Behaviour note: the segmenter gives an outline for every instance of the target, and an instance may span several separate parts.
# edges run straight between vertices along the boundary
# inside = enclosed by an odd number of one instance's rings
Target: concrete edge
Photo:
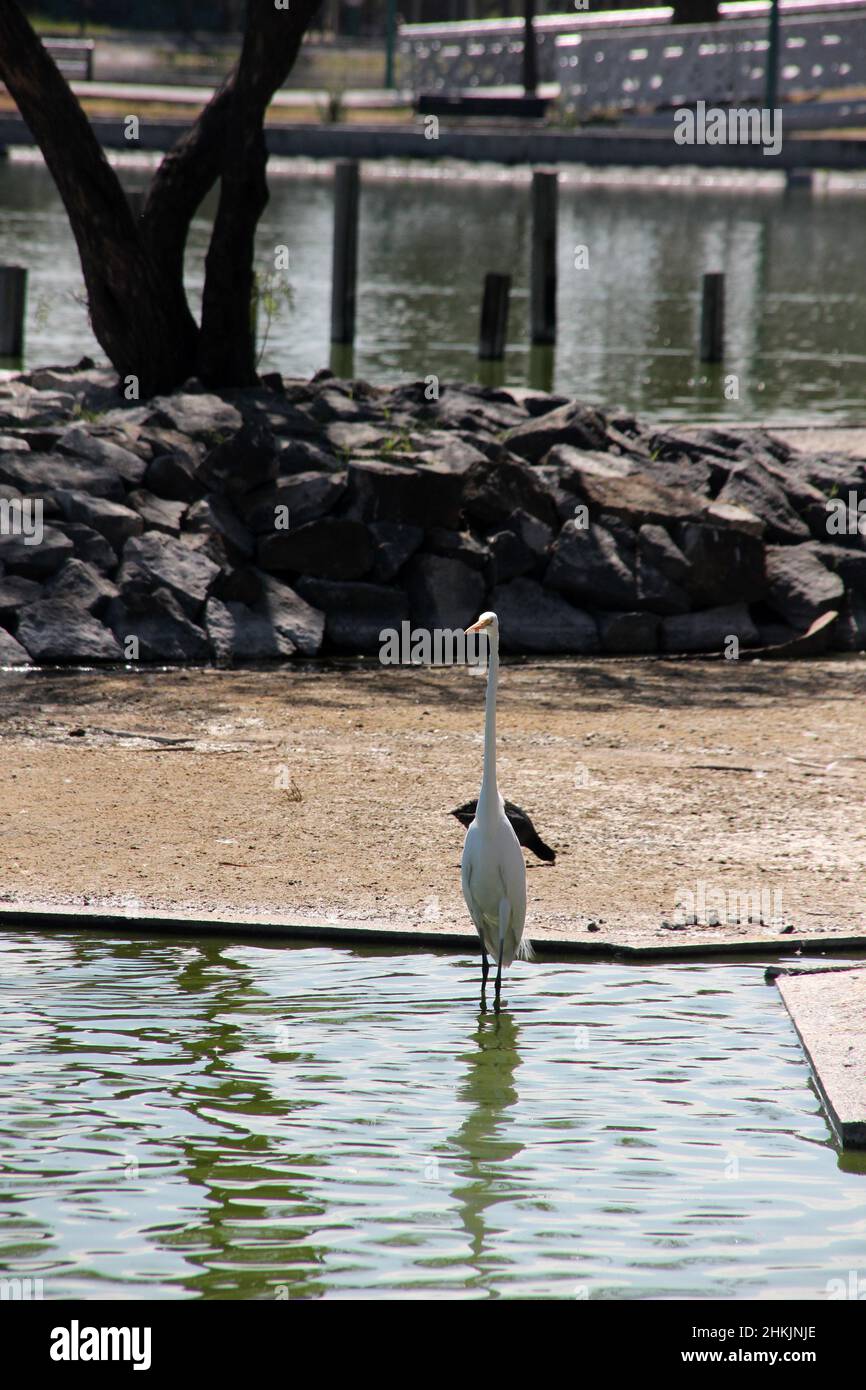
[[[0,930],[87,931],[126,934],[131,932],[196,937],[219,936],[240,939],[265,939],[353,945],[392,946],[398,949],[440,949],[476,953],[479,947],[475,933],[356,925],[283,921],[253,918],[201,917],[179,913],[108,912],[86,908],[9,907],[0,909]],[[528,934],[539,959],[579,959],[612,962],[667,960],[677,962],[788,957],[798,951],[804,955],[866,953],[866,937],[789,937],[784,942],[759,938],[731,941],[637,945],[608,941],[586,941]]]
[[[826,1084],[803,1030],[799,1026],[793,1002],[786,997],[783,986],[784,980],[801,975],[815,976],[825,973],[838,973],[832,970],[791,970],[780,972],[780,976],[775,982],[808,1063],[811,1075],[829,1123],[835,1137],[843,1149],[866,1150],[866,1118],[859,1120],[843,1120],[839,1114],[832,1097],[830,1087]],[[840,969],[858,969],[853,966]]]

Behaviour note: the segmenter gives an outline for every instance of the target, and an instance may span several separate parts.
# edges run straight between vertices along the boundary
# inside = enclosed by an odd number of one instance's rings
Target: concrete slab
[[[324,920],[302,914],[202,911],[154,911],[134,905],[118,909],[80,905],[69,907],[33,902],[0,909],[0,931],[29,930],[40,932],[89,931],[126,934],[174,935],[189,939],[219,935],[236,940],[259,939],[392,948],[394,952],[430,949],[477,953],[478,940],[474,930],[449,930],[446,926],[398,925],[384,921],[364,922],[347,918]],[[836,957],[864,952],[864,937],[828,935],[776,938],[746,932],[734,939],[693,931],[662,942],[647,935],[633,940],[578,937],[577,931],[546,935],[530,931],[527,935],[539,960],[652,961],[766,960],[804,955]],[[784,967],[770,966],[766,978],[784,973]]]
[[[852,969],[804,971],[778,975],[776,983],[805,1050],[829,1118],[838,1138],[844,1147],[866,1149],[866,967]]]

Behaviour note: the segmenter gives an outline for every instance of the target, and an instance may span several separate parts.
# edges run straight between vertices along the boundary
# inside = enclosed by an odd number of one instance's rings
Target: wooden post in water
[[[1,266],[0,271],[0,357],[22,358],[23,353],[24,325],[26,305],[27,269],[19,266]]]
[[[478,357],[482,361],[501,361],[504,356],[508,317],[511,276],[490,272],[485,276],[480,325]]]
[[[703,275],[700,338],[700,358],[703,363],[718,363],[722,361],[723,355],[724,325],[724,274],[720,272],[711,272]]]
[[[335,166],[334,201],[334,231],[332,277],[331,343],[350,346],[354,341],[355,325],[359,192],[359,166],[357,160],[340,159]]]
[[[531,344],[536,345],[550,345],[556,342],[557,246],[557,171],[537,169],[532,172],[532,233],[530,292]]]

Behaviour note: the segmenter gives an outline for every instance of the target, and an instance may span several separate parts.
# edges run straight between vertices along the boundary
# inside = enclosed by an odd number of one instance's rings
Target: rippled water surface
[[[360,225],[356,374],[383,382],[437,375],[444,380],[474,378],[482,281],[486,270],[510,273],[514,281],[504,376],[512,384],[550,385],[572,396],[670,418],[862,421],[866,399],[866,289],[862,273],[864,191],[816,194],[747,185],[733,189],[584,184],[565,169],[559,195],[559,335],[553,367],[529,360],[528,341],[529,196],[522,174],[481,166],[482,178],[469,180],[465,163],[450,170],[459,178],[406,178],[406,166],[365,164]],[[0,243],[4,261],[30,267],[27,361],[76,361],[84,351],[102,355],[88,328],[80,268],[65,213],[43,166],[0,161]],[[273,272],[275,247],[289,248],[292,303],[279,300],[264,350],[263,368],[305,377],[328,363],[333,205],[331,181],[298,172],[271,174],[271,199],[259,225],[256,262],[261,275]],[[701,275],[713,269],[727,272],[727,355],[723,368],[701,368],[696,355]],[[198,302],[215,204],[212,195],[191,227],[186,268],[191,300]],[[124,168],[120,177],[129,188],[145,187],[148,174]]]
[[[0,1268],[5,1276],[42,1278],[45,1297],[528,1296],[579,1297],[824,1297],[827,1280],[861,1267],[866,1239],[866,1170],[834,1149],[791,1023],[761,966],[518,964],[509,976],[502,1015],[478,1013],[476,960],[462,955],[409,954],[168,939],[0,934]]]

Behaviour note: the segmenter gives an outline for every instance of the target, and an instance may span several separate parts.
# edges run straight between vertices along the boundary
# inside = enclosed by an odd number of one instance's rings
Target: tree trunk
[[[147,250],[120,183],[104,155],[76,98],[16,4],[6,0],[0,7],[0,73],[42,151],[66,209],[80,255],[94,333],[121,377],[136,376],[140,395],[167,388],[192,372],[197,332],[180,284],[167,278]]]
[[[320,0],[291,0],[290,12],[276,10],[272,0],[249,0],[248,24],[231,94],[230,117],[222,147],[220,198],[207,258],[197,370],[203,382],[212,386],[247,385],[257,382],[255,330],[251,312],[255,230],[268,200],[264,119],[268,104],[292,68],[304,34],[320,4]]]
[[[277,9],[273,0],[248,0],[246,30],[239,64],[157,170],[139,219],[133,218],[125,194],[75,96],[14,0],[0,0],[0,74],[39,146],[63,200],[79,250],[94,334],[122,379],[135,378],[140,397],[170,391],[196,372],[213,385],[247,385],[256,379],[250,311],[255,227],[267,200],[263,120],[271,96],[286,78],[320,0],[291,0],[289,9]],[[198,329],[187,304],[183,281],[183,258],[190,220],[217,178],[221,179],[220,201],[207,258],[202,330]]]

